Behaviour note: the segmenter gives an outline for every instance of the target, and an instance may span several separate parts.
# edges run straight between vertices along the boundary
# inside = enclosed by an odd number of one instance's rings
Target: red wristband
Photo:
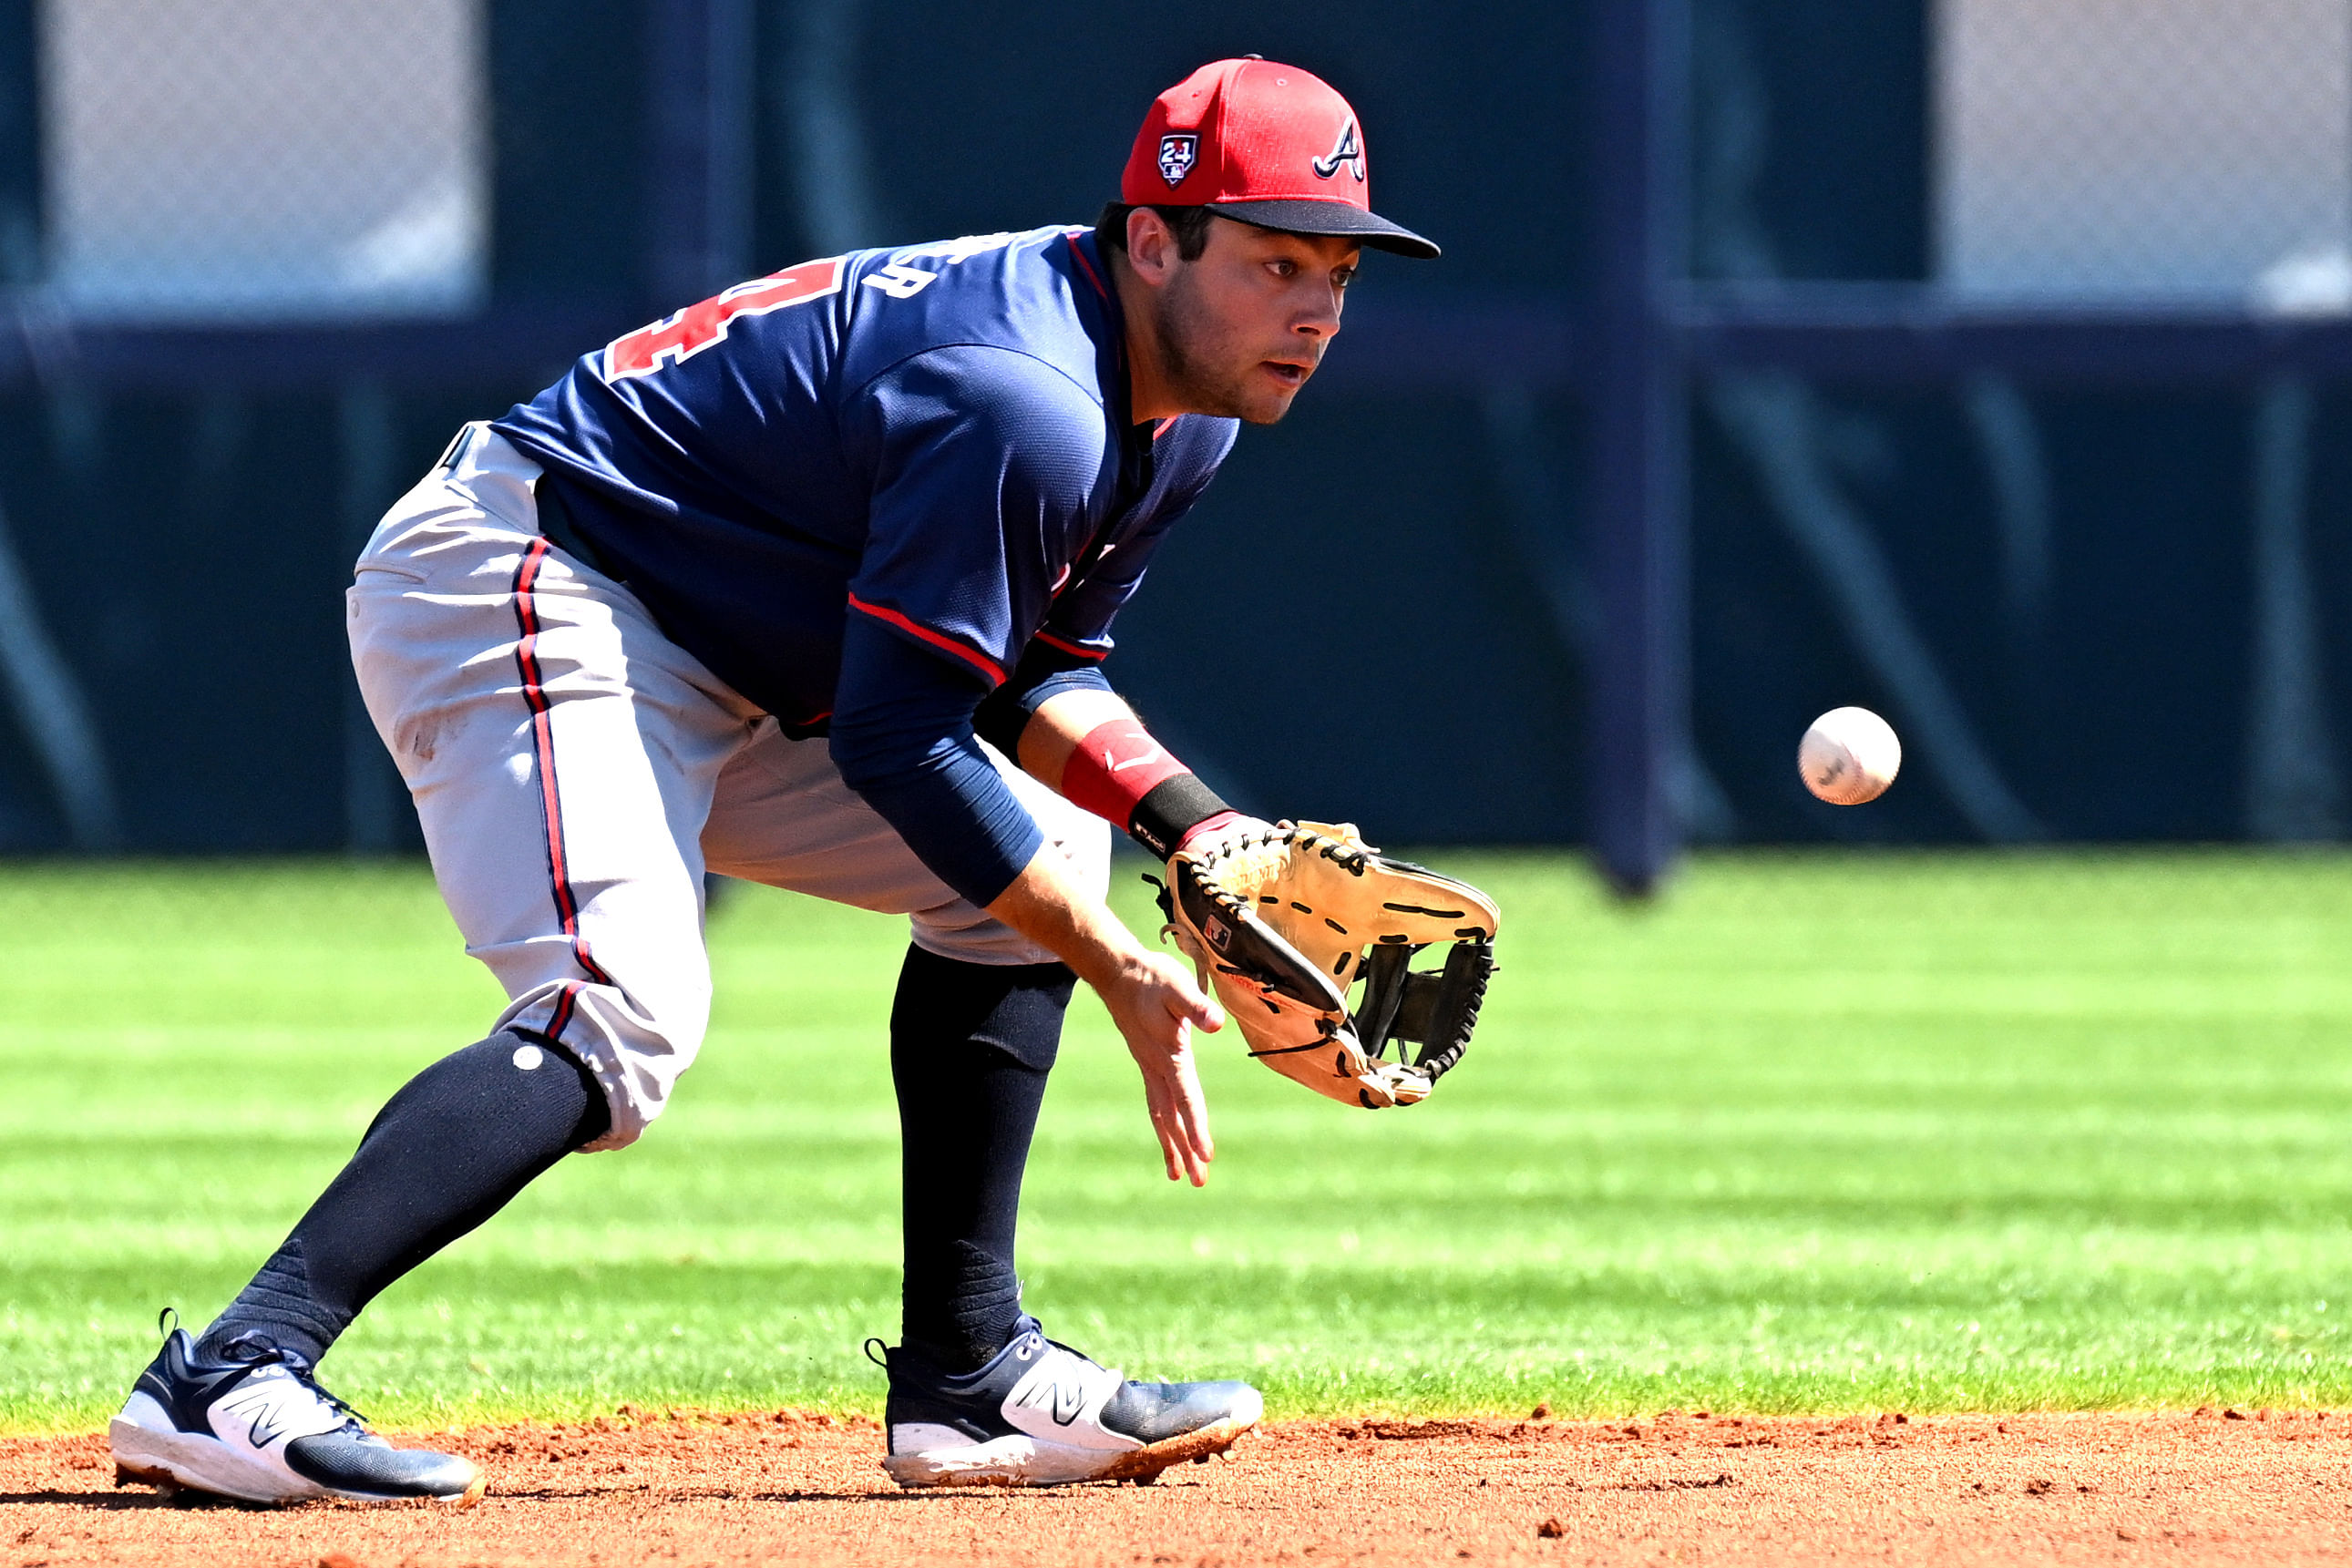
[[[1078,742],[1064,769],[1061,792],[1070,801],[1126,831],[1139,802],[1151,789],[1173,777],[1189,774],[1191,770],[1167,752],[1139,721],[1127,718],[1104,722],[1087,733]]]

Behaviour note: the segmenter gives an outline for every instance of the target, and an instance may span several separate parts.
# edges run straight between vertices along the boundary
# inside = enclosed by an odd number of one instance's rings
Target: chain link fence
[[[1935,248],[1938,281],[1965,297],[2107,303],[2158,300],[2314,311],[2352,309],[2352,8],[2340,0],[1937,0],[1933,40]]]
[[[39,289],[49,305],[74,318],[126,320],[265,320],[466,312],[479,303],[488,284],[489,170],[482,0],[43,0],[36,10],[44,251]]]
[[[2084,357],[2058,375],[2033,368],[2035,336],[2141,334],[2296,319],[2315,332],[2352,310],[2352,7],[2338,0],[1927,0],[1868,57],[1836,0],[1698,0],[1694,253],[1697,275],[1767,290],[1829,278],[1851,308],[1909,311],[1932,332],[1999,329],[2013,353],[1956,374],[1922,357],[1885,381],[1746,369],[1701,378],[1695,520],[1695,692],[1699,763],[1725,810],[1693,814],[1693,830],[1729,838],[2019,841],[2091,838],[2337,840],[2352,830],[2352,637],[2345,388],[2321,376],[2259,371],[2199,381],[2139,350],[2108,374]],[[1812,713],[1851,701],[1882,708],[1904,734],[1910,760],[1898,796],[1862,812],[1819,807],[1798,795],[1782,752]],[[1926,197],[1916,209],[1846,196],[1902,180]],[[1858,135],[1875,100],[1882,128],[1909,117],[1919,140]],[[1916,268],[1892,277],[1869,257],[1909,255]]]

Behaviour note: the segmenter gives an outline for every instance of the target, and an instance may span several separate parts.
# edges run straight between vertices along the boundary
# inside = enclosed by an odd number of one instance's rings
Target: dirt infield
[[[900,1493],[879,1472],[874,1427],[797,1416],[615,1417],[584,1426],[479,1428],[434,1440],[473,1456],[490,1471],[490,1495],[473,1510],[319,1504],[275,1511],[171,1506],[145,1489],[116,1489],[102,1437],[0,1440],[0,1568],[90,1563],[345,1568],[542,1563],[942,1563],[1060,1565],[1693,1562],[2101,1563],[2352,1561],[2352,1416],[2202,1411],[2195,1415],[1744,1420],[1677,1414],[1622,1422],[1283,1423],[1246,1440],[1232,1458],[1171,1470],[1159,1485],[1081,1487],[1035,1492]]]

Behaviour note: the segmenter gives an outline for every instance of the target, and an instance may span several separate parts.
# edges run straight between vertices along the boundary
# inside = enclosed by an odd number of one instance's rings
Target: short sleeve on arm
[[[866,547],[849,588],[849,612],[872,619],[1001,685],[1046,612],[1056,574],[1085,543],[1115,477],[1116,453],[1100,405],[1089,392],[1045,361],[1000,347],[964,345],[930,350],[878,375],[845,411],[845,434],[869,446],[875,480]]]

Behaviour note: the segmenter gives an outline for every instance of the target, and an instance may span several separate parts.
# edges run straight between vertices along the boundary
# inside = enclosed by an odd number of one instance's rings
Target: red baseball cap
[[[1297,68],[1251,57],[1213,62],[1159,96],[1146,117],[1123,174],[1120,201],[1128,204],[1197,205],[1260,226],[1298,233],[1349,236],[1374,248],[1426,259],[1441,254],[1435,244],[1370,211],[1365,144],[1358,118],[1345,99],[1321,79]]]

